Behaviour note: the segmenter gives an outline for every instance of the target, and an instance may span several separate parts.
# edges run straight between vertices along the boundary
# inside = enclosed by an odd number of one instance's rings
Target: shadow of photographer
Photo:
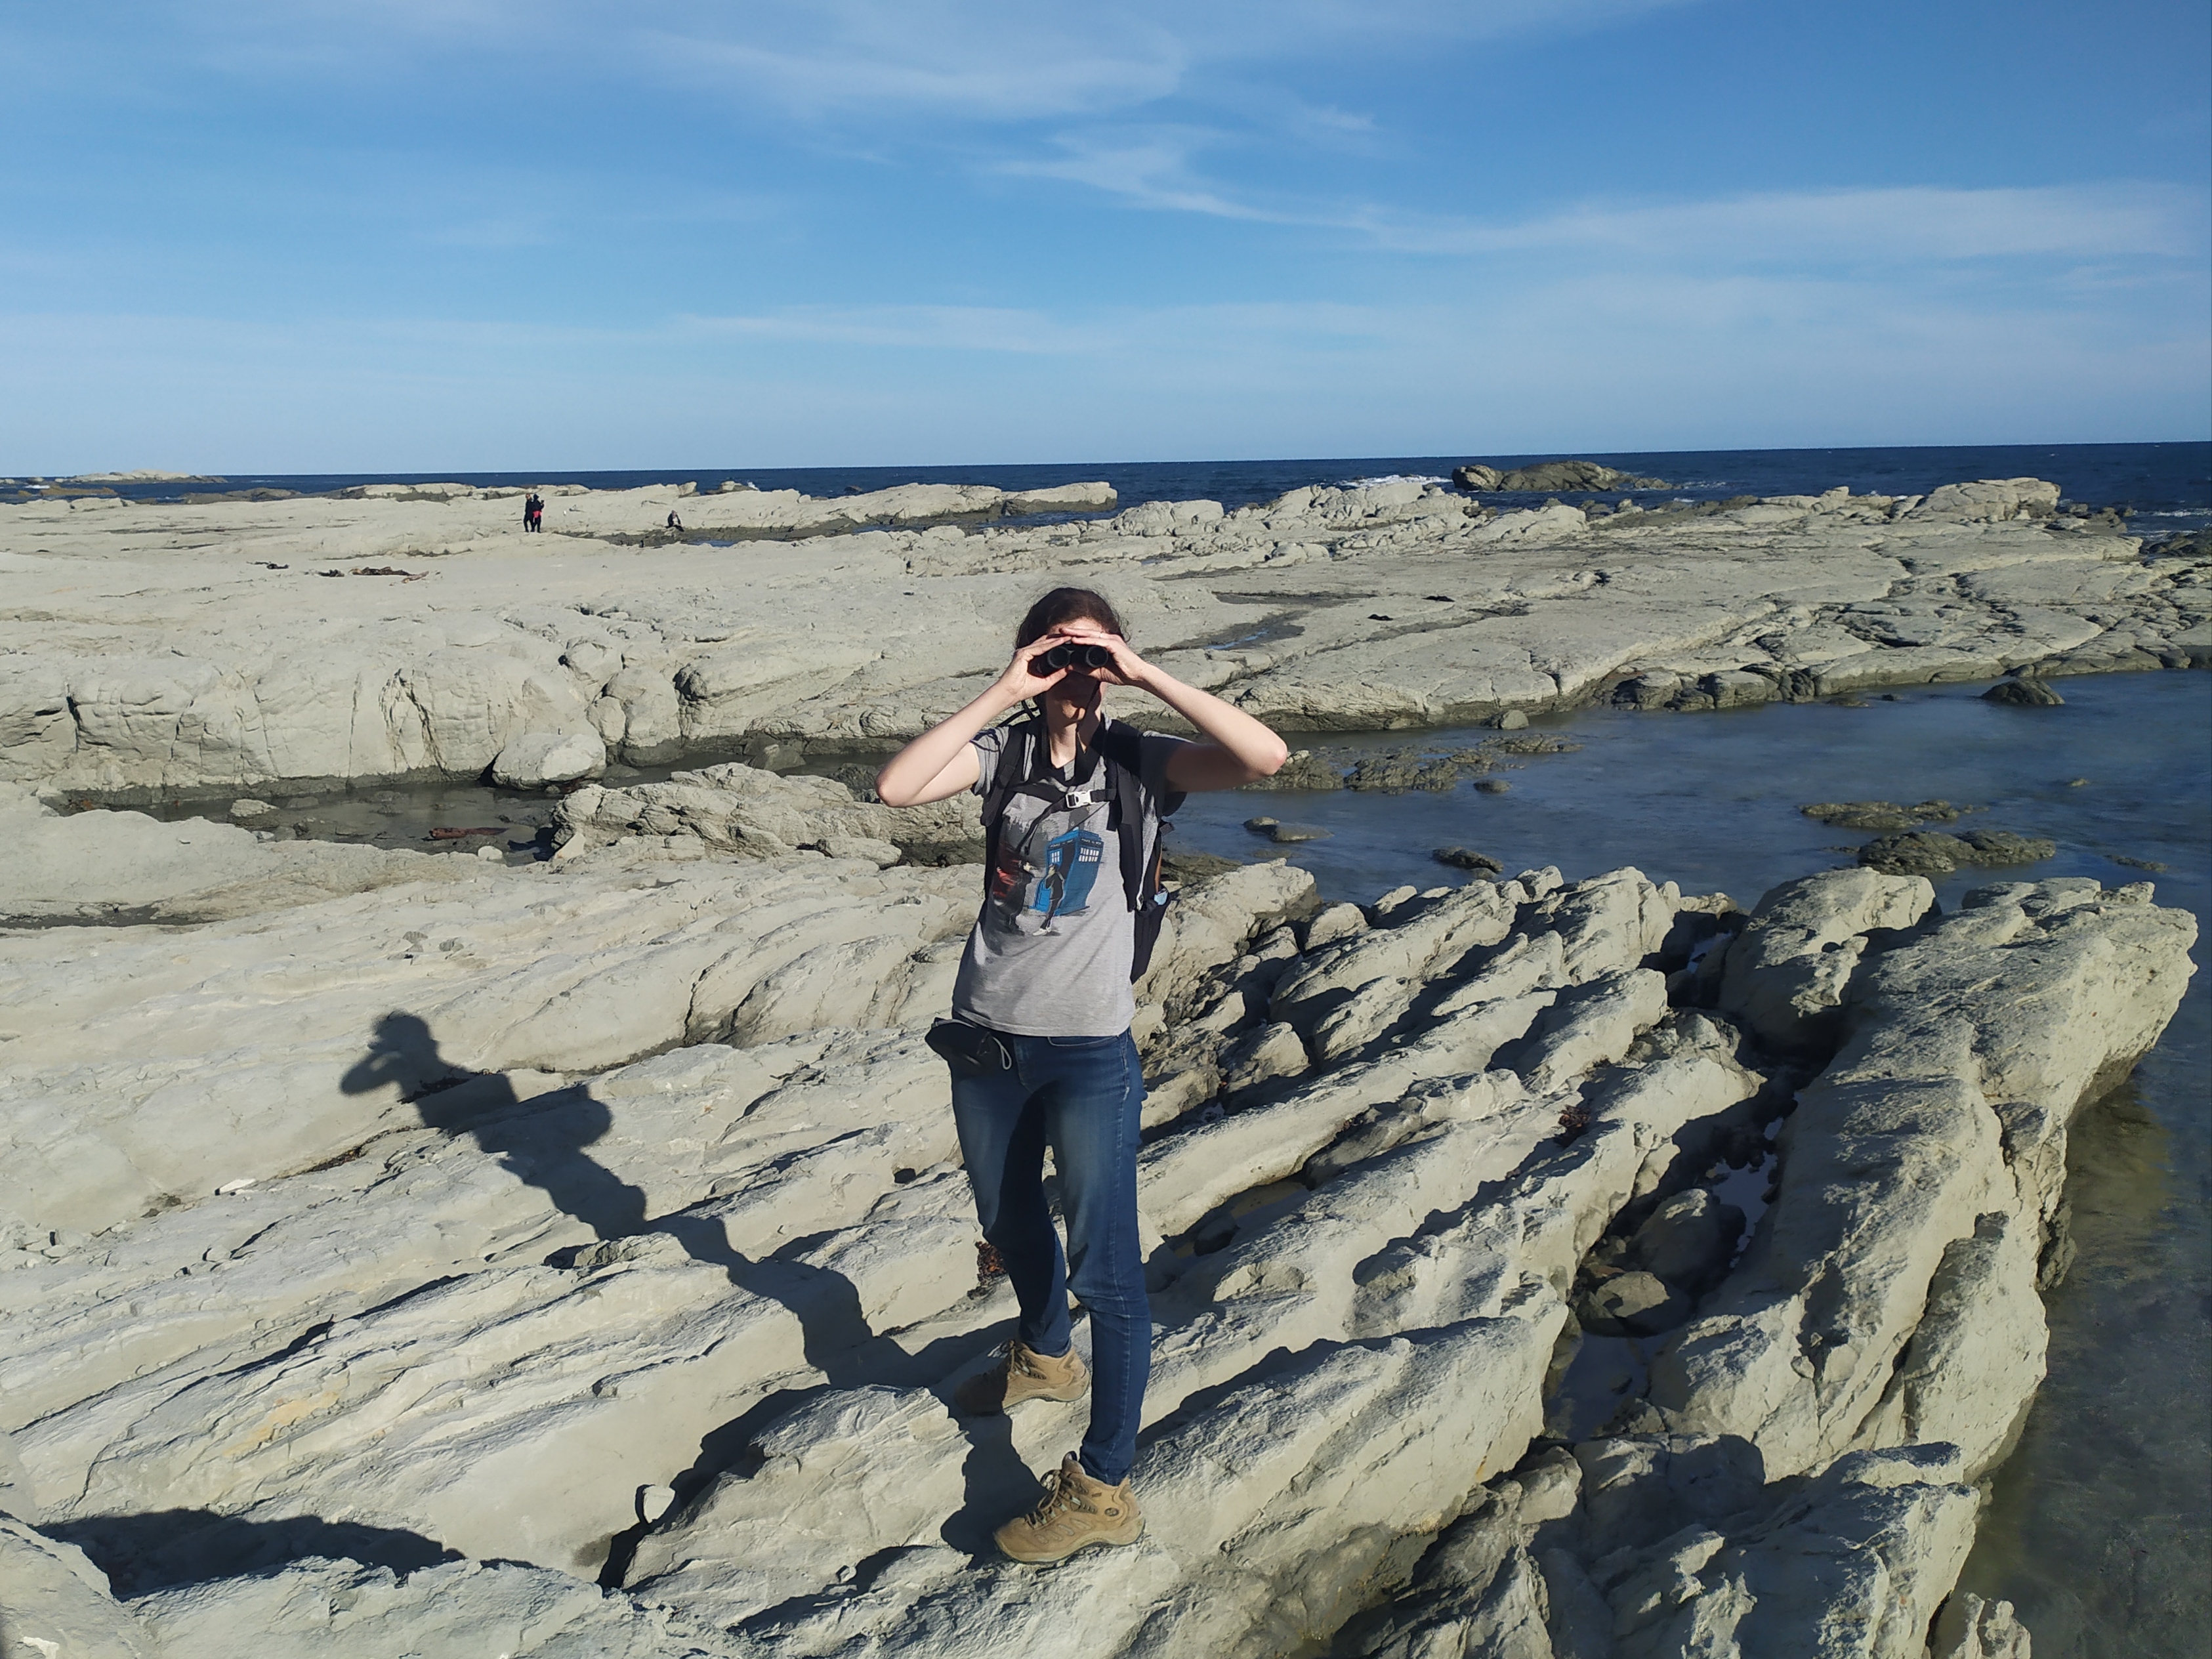
[[[693,1261],[721,1269],[734,1286],[786,1308],[800,1323],[805,1361],[833,1388],[940,1388],[990,1342],[993,1332],[939,1339],[911,1355],[894,1339],[870,1329],[855,1286],[843,1274],[799,1261],[749,1257],[732,1245],[721,1218],[686,1209],[652,1218],[648,1196],[588,1153],[614,1127],[611,1109],[580,1085],[523,1099],[501,1073],[471,1072],[445,1059],[427,1020],[396,1011],[378,1020],[367,1050],[340,1080],[344,1093],[362,1094],[394,1085],[426,1126],[455,1138],[466,1136],[518,1180],[543,1192],[555,1208],[586,1225],[601,1242],[660,1235],[675,1240]],[[947,1540],[974,1553],[989,1548],[984,1516],[1002,1519],[1011,1495],[1033,1490],[1035,1479],[1011,1443],[1004,1419],[962,1423],[971,1443],[965,1463],[967,1502],[947,1524]],[[672,1483],[684,1498],[742,1460],[742,1445],[753,1437],[715,1432],[702,1442],[701,1459]],[[609,1565],[618,1574],[642,1526],[617,1538]],[[757,1408],[724,1429],[760,1429],[782,1411]],[[763,1408],[805,1397],[804,1391],[774,1395]]]

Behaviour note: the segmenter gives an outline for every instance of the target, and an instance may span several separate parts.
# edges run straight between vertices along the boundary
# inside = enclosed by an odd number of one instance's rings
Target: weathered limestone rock
[[[1081,1433],[1081,1402],[968,1422],[948,1402],[1011,1329],[1012,1293],[978,1279],[973,1218],[936,1061],[913,1028],[942,1006],[977,875],[795,854],[736,857],[745,813],[659,797],[690,828],[618,830],[562,864],[318,899],[196,929],[64,929],[0,939],[9,1012],[0,1196],[20,1219],[1,1271],[0,1495],[43,1530],[0,1535],[0,1564],[31,1559],[78,1632],[172,1656],[233,1651],[239,1635],[354,1654],[605,1653],[656,1659],[1048,1651],[1073,1628],[1100,1653],[1591,1655],[1720,1651],[1922,1656],[2025,1650],[2011,1616],[1952,1595],[1978,1500],[2042,1369],[2038,1269],[2062,1196],[2066,1118],[2155,1040],[2188,975],[2189,919],[2087,881],[2002,884],[1929,921],[1926,884],[1844,870],[1778,890],[1727,951],[1741,1010],[1789,1036],[1832,1018],[1842,1053],[1789,1104],[1803,1063],[1770,1081],[1758,1042],[1715,1015],[1667,1005],[1693,948],[1719,951],[1716,908],[1624,870],[1570,885],[1549,870],[1316,915],[1310,877],[1273,863],[1186,885],[1141,993],[1146,1062],[1182,1103],[1141,1151],[1139,1195],[1156,1340],[1137,1475],[1148,1537],[1040,1574],[991,1559],[987,1536]],[[664,787],[810,815],[867,808],[738,774]],[[1578,1370],[1614,1402],[1568,1454],[1528,1450]],[[1608,1335],[1589,1291],[1643,1280],[1668,1339]],[[159,1534],[120,1603],[51,1544],[67,1536],[112,1571]]]
[[[2191,971],[2192,919],[2081,880],[1983,889],[1964,910],[1869,963],[1850,984],[1844,1051],[1801,1096],[1785,1132],[1779,1197],[1760,1233],[1708,1311],[1677,1336],[1653,1364],[1652,1398],[1683,1431],[1741,1435],[1759,1446],[1771,1477],[1819,1467],[1852,1444],[1898,1444],[1923,1414],[1956,1431],[1967,1469],[1978,1473],[2006,1445],[2041,1370],[2033,1266],[2063,1181],[2065,1127],[2075,1109],[2124,1077],[2170,1017]],[[1925,1315],[1944,1382],[1932,1389],[1903,1352]],[[2003,1335],[1997,1321],[2034,1318],[2027,1337]],[[1797,908],[1830,890],[1796,883]]]
[[[8,870],[0,882],[0,923],[133,921],[173,924],[226,919],[405,884],[455,881],[479,873],[477,866],[447,856],[317,842],[269,842],[242,828],[197,818],[167,823],[137,812],[94,811],[64,816],[13,785],[0,784],[0,835],[7,837]]]
[[[1765,1515],[1724,1532],[1694,1523],[1645,1552],[1617,1553],[1596,1564],[1590,1579],[1613,1612],[1614,1652],[1625,1659],[1717,1651],[1808,1655],[1822,1659],[1917,1659],[1926,1651],[1927,1629],[1966,1558],[1979,1508],[1979,1495],[1962,1482],[1956,1454],[1947,1448],[1916,1447],[1840,1457],[1795,1497]]]
[[[691,541],[659,531],[677,487],[562,495],[542,538],[523,538],[509,499],[462,487],[205,507],[119,503],[81,512],[58,501],[0,507],[12,548],[0,590],[16,621],[0,670],[0,780],[140,800],[185,789],[274,794],[276,781],[476,775],[532,734],[565,733],[633,765],[726,757],[739,744],[876,750],[961,706],[1006,660],[1009,622],[1073,561],[1130,617],[1136,642],[1178,672],[1285,728],[1371,730],[1486,720],[1614,695],[1677,709],[1835,695],[1858,687],[2200,664],[2212,658],[2202,548],[2167,546],[2150,558],[2118,526],[2049,517],[2054,486],[2019,479],[1946,486],[1921,503],[1828,494],[1595,517],[1565,504],[1490,517],[1455,493],[1407,482],[1349,489],[1304,489],[1224,514],[1215,503],[1143,503],[1108,521],[1035,526],[984,522],[1024,504],[984,487],[920,486],[812,503],[784,491],[683,496]],[[417,583],[364,575],[400,559]],[[1303,787],[1334,787],[1327,766],[1293,777]]]
[[[0,1511],[0,1637],[8,1656],[102,1659],[153,1659],[162,1651],[151,1631],[112,1598],[106,1580],[76,1547],[48,1539],[11,1515]]]
[[[606,745],[595,732],[531,732],[512,739],[499,751],[489,769],[495,781],[508,787],[531,789],[599,775],[606,768]]]
[[[1831,1050],[1841,1030],[1843,997],[1872,931],[1911,928],[1935,902],[1932,884],[1918,876],[1887,875],[1870,870],[1830,871],[1779,886],[1763,897],[1748,926],[1729,946],[1717,1003],[1722,1012],[1745,1024],[1761,1041],[1785,1053]]]
[[[310,1558],[266,1576],[232,1578],[157,1592],[131,1604],[167,1659],[226,1659],[246,1640],[277,1652],[343,1654],[347,1659],[561,1659],[589,1654],[595,1659],[732,1659],[740,1650],[671,1611],[604,1592],[588,1580],[512,1562],[456,1561],[399,1577],[392,1569]]]
[[[471,1073],[598,1071],[684,1041],[762,1041],[828,1024],[924,1024],[945,1006],[957,960],[916,957],[964,934],[973,918],[973,871],[884,871],[822,861],[688,865],[673,876],[494,869],[466,858],[469,878],[393,888],[205,927],[187,953],[153,930],[54,932],[0,938],[0,1003],[12,1037],[0,1062],[0,1142],[13,1178],[0,1187],[0,1231],[108,1226],[147,1209],[343,1155],[382,1130],[419,1121],[413,1102],[432,1085]],[[397,1038],[374,1035],[395,1010],[414,1020]]]

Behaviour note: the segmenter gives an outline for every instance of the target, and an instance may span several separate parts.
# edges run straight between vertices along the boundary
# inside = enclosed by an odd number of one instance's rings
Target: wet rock
[[[1533,492],[1562,490],[1610,491],[1622,489],[1663,489],[1674,487],[1662,479],[1640,477],[1597,463],[1583,460],[1555,460],[1502,471],[1481,464],[1469,463],[1454,469],[1453,480],[1462,489],[1476,491]]]
[[[1246,787],[1254,788],[1310,792],[1334,791],[1344,787],[1343,771],[1335,764],[1313,754],[1310,750],[1294,750],[1282,768],[1268,778]]]
[[[1265,826],[1264,832],[1269,840],[1279,844],[1296,844],[1331,838],[1334,832],[1316,825],[1274,822]]]
[[[220,920],[291,908],[332,897],[416,883],[444,884],[477,872],[458,868],[453,860],[413,851],[307,841],[275,841],[243,826],[196,818],[166,823],[137,812],[97,810],[61,815],[16,787],[0,783],[0,831],[8,838],[8,877],[0,892],[0,921],[111,921],[120,915],[170,926]]]
[[[1436,793],[1448,792],[1463,778],[1486,770],[1490,762],[1480,750],[1468,750],[1440,755],[1414,750],[1395,750],[1361,758],[1344,779],[1344,787],[1351,790],[1394,793],[1417,790]]]
[[[1972,1593],[1961,1591],[1948,1601],[1936,1619],[1929,1649],[1933,1659],[2031,1659],[2032,1646],[2028,1631],[2018,1620],[2012,1602],[2002,1601],[1991,1601]]]
[[[1976,830],[1965,832],[1960,837],[1972,850],[1972,863],[1984,866],[2001,866],[2039,862],[2057,855],[2057,843],[2046,838],[2025,836],[2002,830]]]
[[[1576,1304],[1577,1317],[1584,1330],[1600,1335],[1646,1337],[1674,1328],[1689,1316],[1694,1304],[1692,1299],[1651,1273],[1639,1270],[1614,1276],[1585,1293]]]
[[[1841,829],[1868,831],[1906,831],[1925,823],[1954,822],[1964,810],[1945,801],[1930,799],[1906,805],[1887,801],[1839,802],[1816,803],[1800,807],[1802,815]]]
[[[1465,847],[1453,846],[1432,850],[1431,857],[1437,862],[1452,867],[1494,874],[1503,874],[1503,863],[1491,856]]]
[[[1959,836],[1940,831],[1911,831],[1883,836],[1861,848],[1856,857],[1863,867],[1895,876],[1916,876],[1934,878],[1949,875],[1963,865],[1974,861],[1972,847]]]
[[[1509,708],[1492,717],[1488,724],[1501,731],[1515,731],[1525,728],[1529,724],[1526,712],[1517,708]]]
[[[2003,680],[1982,693],[1982,700],[2021,708],[2063,707],[2064,698],[2041,679],[2021,677]]]
[[[232,802],[228,809],[229,816],[235,819],[248,820],[262,819],[275,816],[282,810],[274,804],[252,798],[241,798]]]
[[[1474,787],[1480,793],[1491,794],[1500,794],[1510,792],[1511,786],[1509,781],[1503,779],[1485,777],[1476,781]]]
[[[1892,874],[1942,877],[1967,865],[1995,866],[2033,863],[2056,856],[2057,844],[2049,839],[2023,836],[2003,830],[1976,830],[1956,835],[1936,831],[1914,831],[1882,836],[1860,848],[1857,857],[1861,866]]]

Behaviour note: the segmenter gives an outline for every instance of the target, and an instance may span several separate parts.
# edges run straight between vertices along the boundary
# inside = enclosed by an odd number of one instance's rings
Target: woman
[[[1018,1561],[1055,1561],[1090,1544],[1131,1544],[1143,1533],[1142,1516],[1128,1485],[1149,1367],[1151,1328],[1138,1237],[1135,1170],[1144,1086],[1130,1028],[1139,919],[1121,874],[1122,837],[1139,836],[1130,867],[1154,868],[1162,809],[1188,792],[1234,787],[1273,775],[1287,758],[1284,742],[1259,721],[1146,662],[1129,647],[1112,605],[1091,590],[1061,586],[1040,598],[1020,623],[1010,665],[980,697],[903,748],[879,773],[876,789],[887,805],[910,806],[974,790],[998,806],[983,902],[956,979],[953,1009],[953,1111],[983,1235],[1004,1260],[1021,1309],[1018,1331],[998,1367],[961,1385],[955,1401],[968,1414],[996,1413],[1029,1399],[1092,1397],[1089,1432],[1047,1481],[1037,1508],[998,1529],[1000,1547]],[[1189,720],[1202,741],[1109,730],[1102,703],[1109,685],[1145,691]],[[1066,1299],[1071,1290],[1090,1315],[1094,1380],[1074,1350]],[[1064,1255],[1042,1192],[1042,1156],[1051,1147],[1068,1238]],[[1133,793],[1099,750],[1101,744],[1138,763]],[[1040,712],[1026,721],[994,725],[1031,701]]]

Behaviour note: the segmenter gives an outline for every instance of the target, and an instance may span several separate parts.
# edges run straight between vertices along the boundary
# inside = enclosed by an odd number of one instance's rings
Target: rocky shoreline
[[[1053,1651],[1072,1629],[1107,1654],[1607,1659],[1725,1652],[2026,1659],[2018,1620],[1955,1589],[1984,1498],[2044,1375],[2043,1293],[2067,1268],[2067,1128],[2157,1041],[2191,976],[2196,922],[2141,883],[1995,881],[1941,912],[1928,873],[2046,855],[1943,802],[1816,801],[1814,820],[1881,834],[1854,866],[1782,884],[1749,915],[1623,868],[1577,882],[1444,848],[1475,879],[1324,906],[1309,874],[1279,862],[1189,865],[1136,1025],[1151,1091],[1139,1182],[1158,1357],[1137,1476],[1152,1523],[1143,1544],[1035,1574],[991,1559],[988,1530],[1069,1443],[1079,1406],[963,1423],[946,1403],[1008,1329],[1010,1292],[977,1273],[973,1221],[926,1025],[943,1008],[978,885],[972,800],[894,814],[835,781],[727,763],[635,782],[603,771],[744,746],[772,766],[883,746],[964,699],[1004,654],[995,619],[1063,571],[1109,591],[1170,667],[1293,729],[1407,729],[1587,703],[1682,710],[1935,681],[2205,664],[2204,550],[2144,544],[2018,479],[1899,501],[1836,493],[1691,511],[1509,512],[1419,484],[1292,494],[1256,510],[1152,502],[1107,519],[995,526],[974,501],[682,497],[684,518],[742,544],[628,546],[664,507],[652,491],[556,500],[584,523],[525,544],[483,493],[152,508],[84,501],[2,509],[0,692],[0,1628],[62,1651],[198,1659],[256,1638],[356,1656],[611,1654],[655,1659]],[[434,852],[280,838],[267,826],[316,787],[493,774],[542,798],[529,823]],[[1504,732],[1480,746],[1310,764],[1300,787],[1440,789],[1559,738]],[[230,823],[70,806],[252,791]],[[830,507],[854,523],[967,515],[927,529],[824,530]]]
[[[166,506],[92,499],[0,507],[0,778],[59,797],[127,804],[291,784],[294,791],[494,774],[520,787],[735,752],[771,766],[893,744],[963,702],[1003,660],[1002,624],[1042,583],[1067,576],[1105,589],[1131,617],[1140,649],[1287,732],[1367,732],[1463,724],[1603,701],[1679,710],[1848,696],[1875,687],[2212,663],[2211,558],[2201,539],[2146,545],[2114,517],[2066,508],[2051,484],[2020,479],[1947,485],[1924,498],[1826,495],[1607,511],[1604,501],[1497,513],[1478,496],[1409,481],[1351,489],[1308,489],[1225,514],[1216,502],[1147,502],[1110,516],[1034,524],[985,520],[1043,499],[928,485],[818,501],[785,492],[574,491],[549,503],[549,533],[529,538],[499,491],[372,485],[356,498]],[[1097,502],[1101,487],[1068,486],[1065,507]],[[681,512],[690,542],[666,541],[665,513]]]
[[[1548,870],[1323,908],[1304,872],[1264,862],[1188,884],[1141,1002],[1151,1129],[1140,1167],[1158,1352],[1139,1475],[1154,1522],[1145,1544],[1037,1575],[988,1559],[986,1528],[1072,1432],[1071,1407],[963,1425],[945,1402],[1005,1332],[1010,1293],[976,1277],[972,1219],[923,1025],[943,1006],[977,871],[909,865],[892,836],[954,841],[970,807],[906,819],[819,781],[726,767],[666,784],[568,795],[548,864],[264,842],[239,829],[9,805],[15,842],[47,852],[45,903],[168,905],[161,921],[0,934],[5,1319],[23,1338],[0,1363],[0,1570],[12,1613],[94,1652],[213,1655],[252,1632],[353,1654],[804,1655],[1032,1651],[1078,1626],[1100,1652],[1358,1655],[2026,1654],[2010,1610],[1951,1594],[1982,1500],[2043,1373],[2040,1288],[2064,1271],[2066,1125],[2154,1043],[2184,990],[2196,926],[2139,884],[1999,883],[1941,915],[1924,878],[1845,868],[1784,884],[1749,915],[1621,870],[1570,885]],[[97,865],[58,855],[104,836]]]

